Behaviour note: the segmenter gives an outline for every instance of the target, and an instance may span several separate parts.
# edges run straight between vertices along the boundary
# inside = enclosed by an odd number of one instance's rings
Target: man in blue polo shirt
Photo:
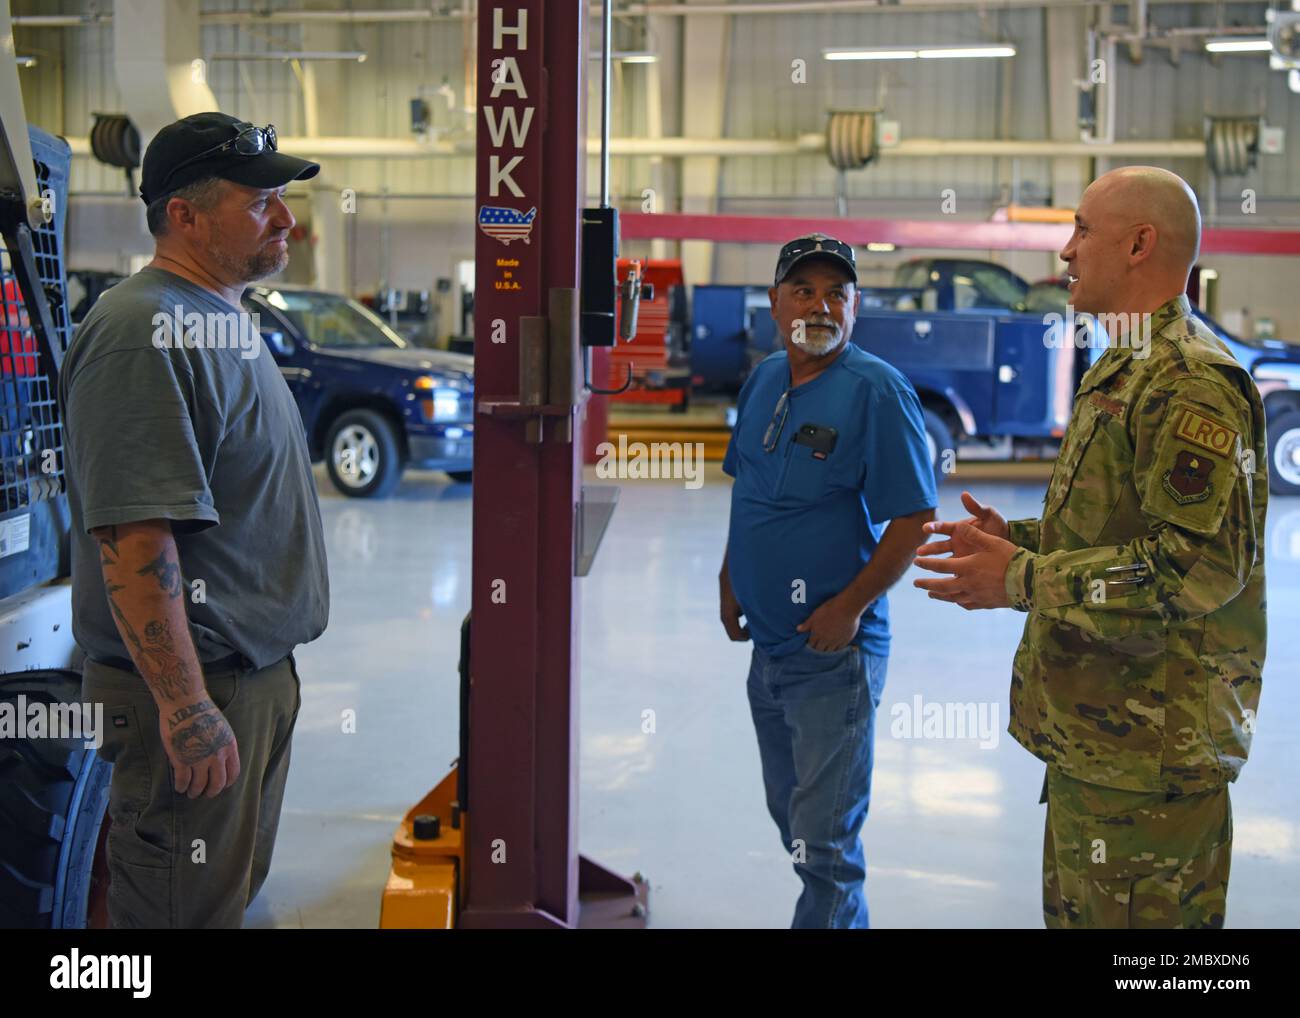
[[[859,833],[868,811],[875,713],[883,691],[889,647],[886,592],[905,572],[938,503],[919,400],[900,372],[849,342],[859,303],[854,252],[849,245],[817,233],[782,247],[769,301],[785,349],[761,361],[739,394],[737,421],[722,469],[734,478],[728,543],[720,577],[721,620],[732,641],[754,640],[748,692],[758,738],[767,804],[804,887],[794,913],[794,928],[866,928],[869,915],[863,891],[865,864]]]

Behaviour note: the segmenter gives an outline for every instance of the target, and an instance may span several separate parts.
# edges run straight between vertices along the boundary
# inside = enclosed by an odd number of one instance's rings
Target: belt
[[[238,652],[222,658],[207,662],[201,662],[201,667],[205,672],[212,671],[235,670],[252,671],[253,667],[252,662]],[[104,657],[91,657],[97,663],[120,670],[140,674],[132,660],[110,656]]]

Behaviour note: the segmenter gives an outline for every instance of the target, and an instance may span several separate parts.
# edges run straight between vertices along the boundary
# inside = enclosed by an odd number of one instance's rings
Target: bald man
[[[1068,266],[1073,306],[1112,323],[1111,345],[1083,377],[1040,518],[1010,521],[963,492],[968,520],[925,525],[943,538],[918,550],[917,564],[944,577],[914,581],[932,597],[971,609],[1009,606],[1029,614],[1013,668],[1010,734],[1047,765],[1042,909],[1049,928],[1219,928],[1224,924],[1232,834],[1228,788],[1246,761],[1260,695],[1266,628],[1263,547],[1267,493],[1264,411],[1252,379],[1191,311],[1184,289],[1199,248],[1200,220],[1195,197],[1181,177],[1153,167],[1129,167],[1105,174],[1086,190],[1075,217],[1075,230],[1061,256]]]

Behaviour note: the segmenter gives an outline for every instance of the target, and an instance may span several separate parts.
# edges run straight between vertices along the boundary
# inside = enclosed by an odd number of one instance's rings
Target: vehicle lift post
[[[583,542],[582,431],[586,400],[579,302],[585,196],[587,0],[484,0],[478,11],[474,453],[471,621],[462,633],[461,754],[456,768],[403,818],[393,841],[393,864],[383,898],[381,928],[645,926],[647,892],[645,880],[624,878],[577,854],[579,609],[573,580]]]

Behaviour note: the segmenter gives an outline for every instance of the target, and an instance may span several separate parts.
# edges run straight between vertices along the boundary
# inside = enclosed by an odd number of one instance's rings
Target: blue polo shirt
[[[732,584],[756,646],[778,658],[802,649],[808,636],[795,630],[821,603],[842,591],[869,561],[890,519],[937,507],[936,489],[925,436],[922,409],[913,387],[897,369],[850,343],[820,375],[790,391],[789,411],[774,451],[763,452],[764,435],[791,380],[787,352],[775,352],[756,367],[739,395],[737,420],[723,464],[724,471],[734,478],[727,561]],[[887,655],[889,649],[888,602],[883,594],[864,611],[855,643],[868,654]],[[835,447],[824,459],[794,439],[804,423],[832,427],[838,432]]]

